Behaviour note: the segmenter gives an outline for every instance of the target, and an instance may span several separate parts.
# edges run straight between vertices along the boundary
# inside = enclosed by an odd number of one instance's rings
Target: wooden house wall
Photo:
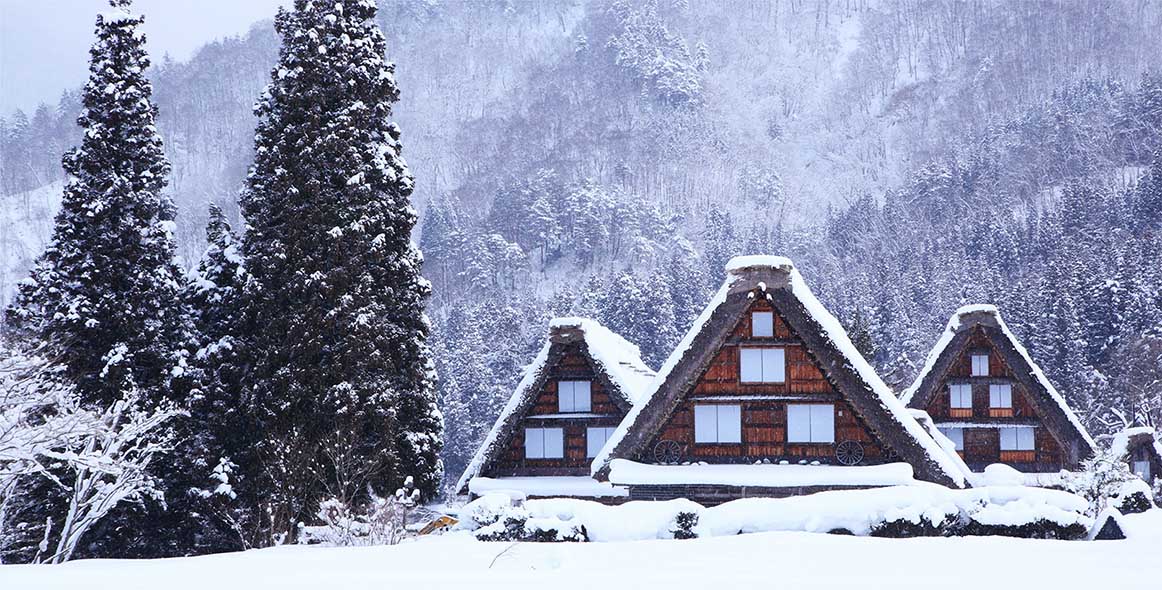
[[[823,463],[833,463],[836,444],[848,440],[859,441],[865,450],[865,465],[889,461],[889,453],[854,410],[827,379],[803,343],[769,302],[757,299],[743,315],[692,390],[684,397],[653,439],[641,452],[638,459],[653,462],[653,448],[661,441],[675,441],[684,447],[687,459],[713,463],[752,462],[756,460],[818,460]],[[787,444],[787,407],[788,403],[830,403],[835,405],[835,443]],[[695,443],[694,406],[700,404],[740,405],[741,409],[741,444]],[[739,349],[743,346],[783,347],[786,362],[784,383],[744,383],[740,382]],[[774,311],[774,337],[756,338],[751,336],[751,313],[757,311]]]
[[[1147,461],[1150,463],[1151,473],[1154,478],[1162,478],[1162,456],[1160,456],[1153,450],[1153,441],[1148,438],[1144,437],[1144,442],[1139,442],[1131,441],[1128,450],[1126,460],[1131,469],[1135,461]]]
[[[599,380],[587,356],[581,350],[579,345],[568,345],[560,360],[550,368],[544,385],[528,411],[513,432],[503,453],[482,471],[484,476],[589,475],[591,458],[587,457],[587,427],[617,427],[625,415],[611,398],[604,383]],[[591,382],[591,411],[585,414],[598,414],[602,417],[536,419],[531,416],[559,414],[558,393],[558,380],[587,380]],[[525,428],[562,428],[564,432],[564,459],[525,459]]]
[[[976,327],[963,347],[955,352],[957,356],[937,385],[935,391],[925,409],[937,425],[949,422],[967,422],[988,423],[990,428],[964,428],[964,448],[960,455],[972,469],[979,470],[990,464],[1004,462],[1020,470],[1037,472],[1056,471],[1064,467],[1065,457],[1060,443],[1044,424],[1031,400],[1030,393],[1019,381],[992,340],[980,327]],[[1006,424],[1035,425],[1033,461],[1025,461],[1027,454],[1011,454],[1012,458],[1023,460],[1002,460],[998,427]],[[1010,383],[1012,391],[1012,416],[991,416],[990,411],[990,397],[989,386],[994,383]],[[949,384],[970,382],[972,388],[973,406],[971,416],[954,415],[950,403]],[[987,351],[989,358],[989,376],[972,377],[971,356]]]

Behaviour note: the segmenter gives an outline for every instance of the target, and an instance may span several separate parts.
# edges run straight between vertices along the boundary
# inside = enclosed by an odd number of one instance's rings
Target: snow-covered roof
[[[667,400],[657,400],[660,391],[668,391],[671,396],[678,394],[675,387],[665,387],[677,366],[690,356],[693,343],[733,296],[737,298],[744,289],[748,299],[762,292],[769,298],[774,291],[785,291],[805,312],[808,319],[816,324],[844,367],[853,371],[874,397],[875,405],[881,410],[920,447],[925,455],[947,479],[959,486],[964,485],[965,479],[960,469],[916,420],[858,351],[839,322],[816,298],[790,260],[779,256],[742,256],[731,259],[726,266],[727,278],[658,372],[647,392],[647,397],[633,407],[592,463],[592,473],[597,474],[605,470],[617,452],[625,453],[629,449],[620,449],[629,432],[642,428],[643,409]],[[755,273],[771,277],[771,285],[763,281],[752,284]]]
[[[964,330],[981,323],[990,324],[999,329],[1028,368],[1029,374],[1037,385],[1044,391],[1092,451],[1096,450],[1095,442],[1062,396],[1055,388],[1003,320],[997,307],[989,304],[976,304],[959,307],[951,316],[945,329],[928,355],[925,364],[911,386],[901,392],[900,399],[904,404],[913,405],[922,401],[914,398],[929,379],[939,377],[932,374],[936,366],[956,336]],[[1013,371],[1019,371],[1018,367],[1013,367]]]
[[[1154,448],[1155,453],[1162,458],[1162,444],[1153,428],[1148,426],[1136,426],[1127,428],[1115,434],[1111,440],[1111,450],[1115,455],[1120,456],[1126,455],[1129,451],[1131,441],[1137,442],[1137,439],[1146,439]]]
[[[646,389],[651,383],[655,373],[641,359],[639,347],[592,319],[577,317],[563,317],[550,320],[550,328],[558,330],[571,328],[579,330],[584,334],[584,341],[590,356],[601,368],[609,379],[625,394],[629,396],[629,402],[634,403],[644,395]]]
[[[917,409],[908,409],[910,414],[928,433],[936,442],[964,477],[966,481],[971,481],[973,473],[966,463],[962,459],[956,449],[955,443],[942,433],[939,430],[930,416],[926,411]]]
[[[654,372],[641,360],[639,348],[592,319],[575,317],[551,319],[549,334],[543,346],[532,362],[525,367],[523,376],[483,442],[459,479],[455,489],[462,492],[467,489],[471,480],[479,474],[486,463],[499,452],[508,441],[515,423],[533,402],[546,378],[551,349],[561,337],[577,338],[583,345],[594,365],[594,371],[605,376],[611,385],[607,393],[627,409],[643,397],[644,390],[651,383]]]

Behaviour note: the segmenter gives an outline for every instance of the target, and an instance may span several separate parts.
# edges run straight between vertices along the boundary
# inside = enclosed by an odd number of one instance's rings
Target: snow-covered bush
[[[1119,497],[1123,487],[1127,482],[1140,479],[1131,471],[1120,452],[1104,450],[1084,461],[1079,472],[1064,472],[1062,482],[1065,489],[1085,498],[1090,504],[1088,512],[1092,517],[1098,515],[1115,499]]]
[[[372,494],[370,503],[361,510],[356,510],[338,498],[329,498],[321,502],[316,516],[322,524],[314,526],[300,525],[299,542],[303,544],[323,544],[335,546],[366,546],[399,544],[408,535],[407,522],[409,514],[419,502],[419,491],[415,487],[413,478],[408,476],[403,487],[387,498],[381,498]]]
[[[699,513],[690,511],[682,511],[677,514],[671,527],[674,539],[688,539],[697,538],[697,534],[695,530],[699,520]]]
[[[533,517],[523,503],[523,498],[513,498],[507,494],[488,494],[466,505],[461,512],[461,521],[457,528],[473,530],[476,537],[483,541],[515,541],[540,542],[588,541],[584,526],[551,516]]]
[[[1147,483],[1141,479],[1135,478],[1125,482],[1120,489],[1112,504],[1123,514],[1132,514],[1144,512],[1154,507],[1152,500],[1153,491]]]
[[[532,500],[515,505],[508,495],[488,495],[464,507],[459,528],[476,531],[477,537],[492,540],[530,540],[542,530],[554,540],[566,540],[575,535],[597,542],[657,539],[679,539],[774,531],[798,531],[888,537],[978,535],[1000,535],[1039,538],[1076,539],[1085,535],[1094,520],[1085,513],[1089,505],[1085,499],[1065,491],[1015,486],[1003,486],[953,490],[933,485],[837,491],[785,498],[751,498],[735,500],[708,509],[686,499],[657,502],[633,502],[612,506],[584,500],[564,499]]]

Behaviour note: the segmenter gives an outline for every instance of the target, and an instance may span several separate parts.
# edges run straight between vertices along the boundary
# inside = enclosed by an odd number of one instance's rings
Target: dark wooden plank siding
[[[1024,471],[1045,472],[1057,471],[1065,465],[1059,442],[1044,425],[1033,404],[1028,390],[1021,384],[988,334],[976,326],[961,349],[953,352],[956,356],[945,375],[939,380],[935,392],[925,409],[937,424],[967,422],[988,423],[991,427],[966,429],[964,438],[965,446],[961,454],[967,464],[976,471],[990,464],[1002,461],[998,427],[1008,424],[1036,426],[1034,461],[1007,461],[1013,466]],[[949,385],[953,383],[969,383],[972,387],[973,406],[971,416],[954,415],[950,406]],[[1009,383],[1012,390],[1012,412],[990,412],[990,385],[994,383]],[[989,357],[989,376],[972,377],[971,358],[974,353],[987,353]],[[1012,457],[1024,457],[1013,453]]]
[[[860,442],[864,447],[866,464],[888,461],[889,453],[851,406],[824,375],[818,363],[776,309],[767,301],[758,299],[739,319],[726,341],[687,395],[677,406],[638,459],[653,461],[653,448],[661,441],[676,441],[684,448],[687,459],[715,463],[817,460],[824,463],[834,463],[835,444],[787,444],[787,404],[792,403],[827,403],[835,405],[835,442],[851,440]],[[731,444],[694,443],[694,405],[708,403],[739,405],[741,409],[741,443]],[[779,347],[785,350],[785,383],[740,383],[739,350],[743,346]],[[774,311],[774,336],[765,338],[751,338],[751,314],[755,311]]]
[[[605,389],[604,384],[597,378],[588,358],[577,345],[571,345],[556,364],[549,369],[549,377],[524,418],[512,434],[504,453],[483,470],[484,476],[589,475],[591,458],[587,457],[587,427],[617,427],[624,416]],[[558,382],[565,380],[587,380],[591,382],[591,414],[597,414],[603,417],[571,418],[567,417],[539,418],[533,416],[559,415]],[[564,436],[564,459],[525,459],[525,428],[562,428]]]

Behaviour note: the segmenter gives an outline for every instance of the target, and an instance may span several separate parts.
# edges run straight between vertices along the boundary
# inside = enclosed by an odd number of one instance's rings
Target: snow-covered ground
[[[224,590],[266,588],[320,590],[466,588],[634,588],[728,588],[743,584],[761,588],[899,588],[995,590],[1010,588],[1153,590],[1162,587],[1162,509],[1125,517],[1132,537],[1123,541],[1043,541],[993,537],[885,539],[804,533],[766,533],[681,541],[539,544],[477,542],[467,532],[431,537],[394,547],[346,548],[286,547],[204,557],[146,561],[78,561],[59,566],[0,566],[0,587],[6,590],[107,589]]]

